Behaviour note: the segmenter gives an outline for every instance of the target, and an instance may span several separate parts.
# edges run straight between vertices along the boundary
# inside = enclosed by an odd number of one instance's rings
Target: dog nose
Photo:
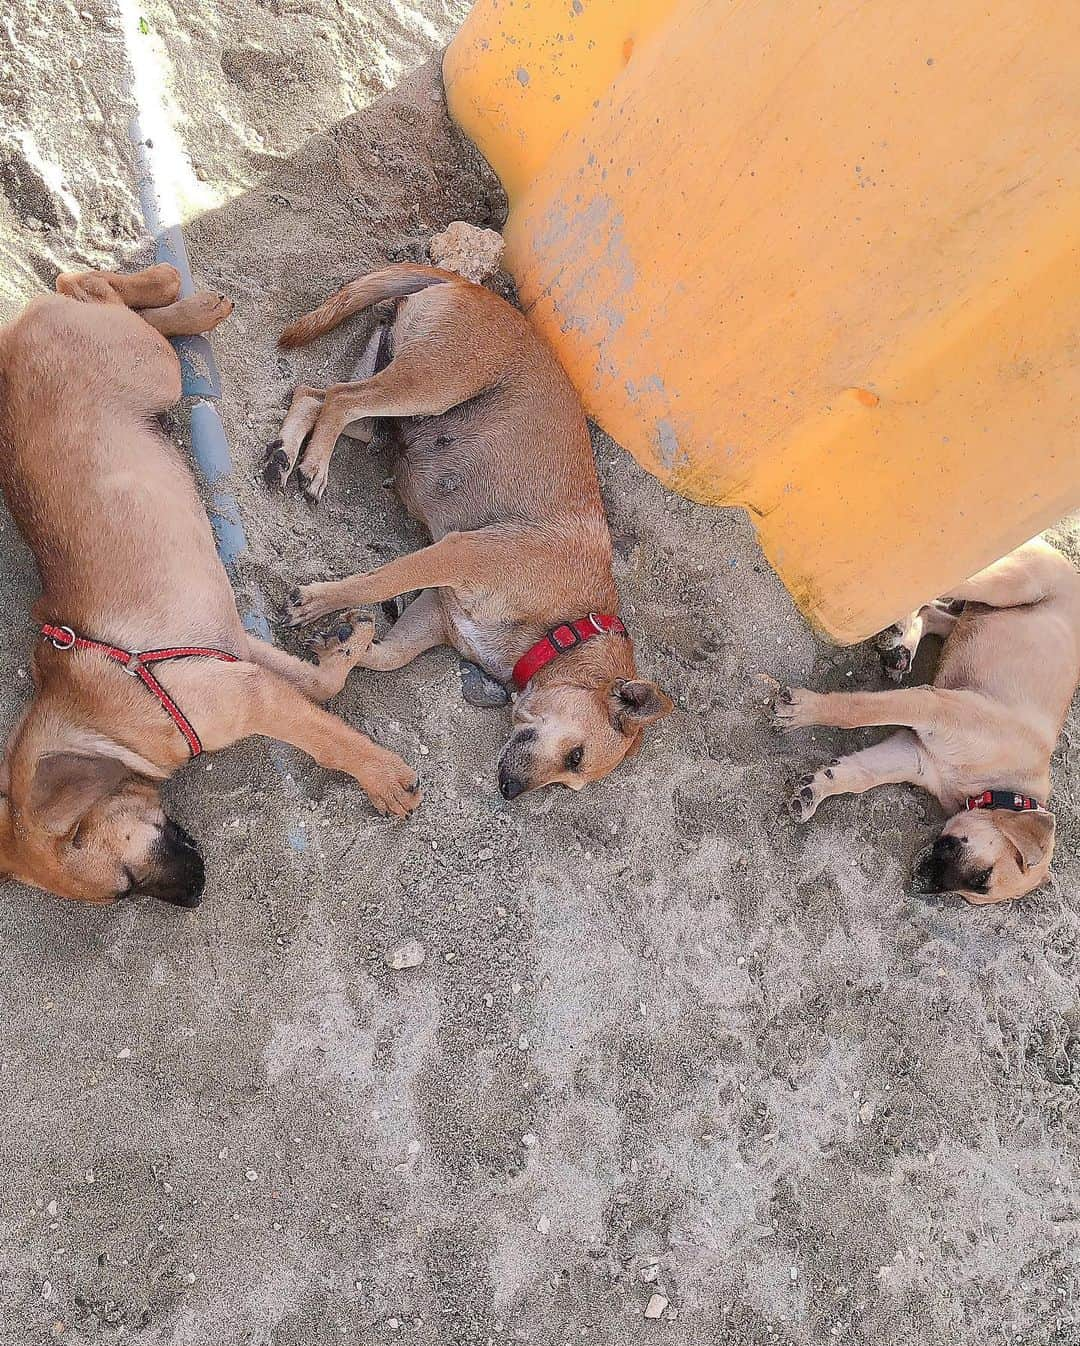
[[[506,800],[513,800],[526,790],[526,785],[521,779],[513,776],[507,776],[500,780],[499,787],[501,793]]]
[[[144,888],[145,893],[169,904],[191,909],[200,905],[206,881],[205,868],[203,858],[190,834],[171,820],[167,820],[163,833],[162,853],[155,876]]]

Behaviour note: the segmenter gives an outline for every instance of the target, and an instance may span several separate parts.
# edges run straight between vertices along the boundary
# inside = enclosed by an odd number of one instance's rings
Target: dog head
[[[1052,813],[1039,811],[1023,812],[995,809],[959,813],[950,819],[931,848],[921,856],[916,868],[916,882],[923,893],[957,892],[973,904],[988,904],[1017,899],[1033,891],[1048,878],[1055,837],[1055,819]]]
[[[0,870],[23,883],[67,899],[102,904],[128,897],[149,896],[189,908],[199,904],[204,884],[204,863],[191,837],[162,811],[159,783],[137,774],[114,757],[57,751],[42,756],[9,774],[7,795],[0,796]]]
[[[643,728],[670,713],[674,702],[654,684],[643,680],[605,677],[598,682],[544,680],[539,686],[530,685],[514,705],[513,718],[515,728],[499,759],[498,772],[499,791],[508,800],[546,785],[558,783],[579,791],[588,782],[599,780],[640,749]]]

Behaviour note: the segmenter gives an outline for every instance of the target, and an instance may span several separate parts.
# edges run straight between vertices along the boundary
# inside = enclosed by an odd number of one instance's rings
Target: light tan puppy
[[[602,777],[639,748],[642,728],[670,712],[673,702],[651,682],[637,678],[632,642],[619,621],[611,549],[586,423],[578,398],[553,354],[520,313],[497,296],[448,272],[403,264],[357,279],[284,331],[280,344],[289,347],[306,344],[361,309],[389,299],[397,302],[392,324],[371,338],[373,376],[357,383],[297,389],[279,441],[270,447],[265,473],[270,484],[283,483],[295,467],[313,500],[325,490],[328,465],[340,433],[370,438],[370,417],[394,418],[398,423],[397,489],[408,510],[426,525],[434,544],[369,573],[333,583],[307,584],[290,596],[286,614],[293,625],[422,589],[384,642],[374,644],[372,623],[354,617],[312,650],[322,665],[398,669],[432,647],[447,643],[519,693],[513,712],[515,730],[498,763],[499,786],[506,799],[554,782],[576,789]]]
[[[917,879],[923,892],[957,892],[972,903],[993,903],[1022,897],[1047,880],[1054,843],[1055,817],[1046,807],[1050,788],[1050,759],[1080,677],[1080,577],[1063,555],[1036,539],[958,586],[950,597],[965,604],[957,617],[937,605],[924,608],[881,638],[886,666],[895,675],[909,668],[921,637],[930,632],[946,637],[933,686],[891,691],[820,694],[801,689],[780,688],[774,705],[775,724],[784,731],[817,724],[845,728],[892,725],[904,727],[877,745],[849,755],[799,781],[789,807],[796,820],[808,821],[823,800],[835,794],[863,792],[883,784],[912,783],[932,793],[951,816],[930,851],[919,861]]]
[[[144,893],[188,906],[198,903],[204,880],[202,860],[190,837],[163,815],[159,785],[200,749],[217,750],[255,733],[285,740],[303,749],[325,766],[353,775],[380,810],[403,817],[417,804],[414,772],[403,762],[312,703],[339,691],[344,675],[298,661],[245,633],[187,462],[152,420],[180,398],[180,365],[165,336],[209,331],[232,311],[228,299],[207,293],[180,300],[176,269],[160,265],[132,276],[97,273],[60,276],[57,295],[36,298],[15,322],[0,330],[0,480],[7,504],[36,558],[43,586],[34,617],[54,634],[34,648],[34,697],[12,733],[0,771],[0,873],[67,898],[100,903]],[[206,657],[173,657],[149,669],[134,654],[164,647],[205,647]]]

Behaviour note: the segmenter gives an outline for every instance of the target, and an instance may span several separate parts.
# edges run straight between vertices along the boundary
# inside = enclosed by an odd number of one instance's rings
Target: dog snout
[[[171,820],[166,821],[154,871],[141,886],[142,894],[175,905],[191,909],[200,904],[205,886],[205,867],[203,858],[190,834]]]
[[[499,762],[497,774],[500,793],[507,800],[513,800],[531,788],[532,764],[531,746],[536,738],[536,731],[530,727],[516,731],[505,747]]]
[[[959,840],[951,835],[938,837],[931,847],[922,853],[916,863],[914,875],[917,889],[921,894],[936,894],[954,891],[961,885],[958,864],[962,849]]]

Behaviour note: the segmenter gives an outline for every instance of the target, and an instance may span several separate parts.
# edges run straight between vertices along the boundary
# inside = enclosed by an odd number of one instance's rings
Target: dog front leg
[[[838,693],[817,693],[801,688],[782,687],[776,692],[773,708],[774,727],[783,732],[810,726],[832,726],[844,729],[880,726],[906,726],[920,732],[949,718],[964,705],[971,705],[971,713],[979,714],[971,703],[973,694],[923,687],[891,691]]]
[[[280,436],[267,445],[263,466],[263,476],[267,485],[284,487],[299,457],[305,440],[313,429],[322,410],[326,390],[301,384],[294,388],[288,412],[282,425]]]
[[[353,776],[378,812],[404,819],[421,802],[416,772],[395,753],[372,742],[369,738],[313,703],[300,689],[261,667],[246,682],[233,741],[254,734],[287,742],[308,754],[324,768]]]
[[[788,802],[788,810],[798,822],[808,822],[823,800],[836,795],[862,793],[882,785],[902,783],[921,784],[924,771],[922,749],[915,734],[903,729],[876,745],[835,760],[829,765],[799,779]]]
[[[289,594],[285,607],[286,620],[293,626],[309,623],[327,614],[348,608],[382,602],[414,590],[445,587],[468,588],[507,584],[507,577],[531,563],[530,556],[535,550],[525,536],[492,528],[460,533],[450,533],[435,544],[394,560],[370,573],[335,582],[314,583],[298,587]]]
[[[294,685],[308,698],[318,703],[326,702],[342,690],[350,670],[360,664],[361,658],[374,638],[374,624],[370,618],[348,618],[336,623],[333,632],[319,642],[313,642],[307,659],[299,658],[252,635],[248,635],[248,649],[251,660]]]

